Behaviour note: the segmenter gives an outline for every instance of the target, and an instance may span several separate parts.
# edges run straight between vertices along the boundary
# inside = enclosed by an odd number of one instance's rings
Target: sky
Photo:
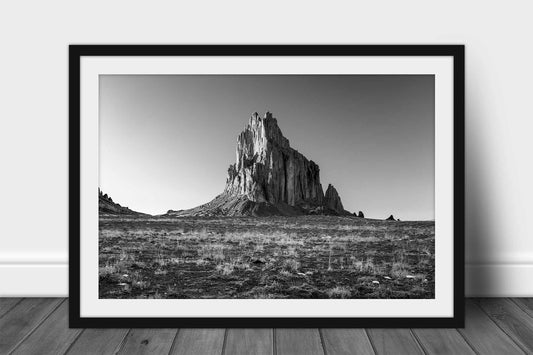
[[[210,201],[224,190],[228,166],[234,163],[237,138],[253,112],[271,111],[292,147],[320,166],[320,180],[325,191],[330,182],[337,189],[345,209],[353,212],[363,211],[366,217],[383,219],[392,214],[403,220],[434,220],[434,75],[101,75],[99,87],[99,181],[101,189],[119,203],[139,212],[161,214],[169,210],[188,209]]]

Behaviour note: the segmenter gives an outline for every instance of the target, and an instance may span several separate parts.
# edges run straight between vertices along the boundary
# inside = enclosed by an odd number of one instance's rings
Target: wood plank
[[[151,354],[155,355],[160,354],[169,354],[172,345],[178,329],[132,329],[128,334],[118,354]]]
[[[480,354],[495,355],[507,354],[512,355],[519,354],[523,354],[523,352],[497,325],[489,318],[487,314],[480,309],[478,305],[471,300],[467,300],[465,310],[465,328],[458,330],[472,347]]]
[[[273,329],[228,329],[225,351],[226,354],[245,355],[249,354],[266,355],[273,354]]]
[[[128,332],[128,329],[85,329],[68,351],[68,354],[78,355],[89,354],[99,354],[103,355],[108,354],[115,354],[121,346]]]
[[[222,353],[225,333],[225,329],[180,329],[172,347],[171,354],[176,355],[201,354],[209,355],[212,354],[220,355]]]
[[[415,336],[422,347],[427,354],[470,354],[475,355],[474,351],[456,329],[413,329]]]
[[[64,354],[82,331],[81,329],[70,329],[68,325],[69,318],[68,301],[63,301],[60,306],[45,319],[33,333],[29,336],[14,350],[13,354],[38,354],[42,355],[51,354]]]
[[[374,353],[373,349],[367,334],[363,329],[321,329],[323,344],[327,355],[356,354],[373,355]]]
[[[278,355],[290,354],[291,355],[313,355],[317,354],[322,355],[324,354],[318,329],[276,329],[275,332],[276,349]]]
[[[513,301],[525,312],[531,317],[533,317],[533,298],[513,298],[512,301]]]
[[[0,354],[7,354],[44,320],[64,299],[50,298],[26,298],[17,304],[7,313],[2,318],[0,324]]]
[[[513,302],[508,299],[503,299],[482,299],[478,301],[483,310],[487,313],[492,320],[497,323],[499,327],[527,353],[533,353],[533,318],[532,318]]]
[[[228,329],[224,346],[224,329],[182,329],[177,333],[172,329],[135,329],[128,334],[126,329],[87,329],[78,337],[81,330],[68,328],[68,303],[60,299],[29,298],[22,299],[0,299],[0,353],[8,353],[14,349],[15,354],[35,353],[44,354],[61,354],[68,350],[68,354],[114,354],[120,346],[120,353],[181,354],[222,354],[223,346],[226,354],[272,354],[274,349],[272,329]],[[275,335],[277,354],[325,354],[331,355],[340,354],[373,354],[372,344],[378,354],[408,354],[421,353],[420,344],[428,354],[452,353],[471,354],[473,349],[479,354],[521,354],[533,352],[533,299],[486,299],[478,301],[467,300],[465,328],[457,331],[450,329],[414,329],[412,334],[406,329],[368,329],[368,337],[363,329],[297,329],[278,329]]]
[[[367,331],[371,342],[376,353],[379,354],[393,354],[400,355],[404,354],[408,355],[417,354],[423,354],[422,350],[417,342],[414,338],[409,329],[368,329]]]
[[[0,318],[10,310],[23,299],[19,298],[0,298]]]

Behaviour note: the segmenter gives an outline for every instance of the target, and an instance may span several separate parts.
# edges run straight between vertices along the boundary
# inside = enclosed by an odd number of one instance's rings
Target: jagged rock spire
[[[329,184],[325,194],[324,203],[325,206],[339,213],[345,212],[339,195],[337,191],[332,184]]]
[[[209,216],[213,215],[234,216],[253,215],[257,216],[280,215],[323,214],[332,215],[349,215],[349,212],[344,210],[339,195],[332,185],[329,186],[325,198],[320,180],[320,170],[317,164],[307,158],[296,150],[290,147],[289,140],[283,136],[276,119],[268,110],[262,118],[256,111],[252,114],[247,124],[237,138],[236,162],[229,166],[224,192],[205,204],[188,210],[168,211],[169,215],[190,216]]]
[[[266,112],[262,119],[256,111],[251,117],[248,124],[238,138],[236,153],[236,163],[229,167],[225,193],[236,195],[243,195],[255,202],[284,203],[295,207],[298,203],[311,201],[321,205],[323,198],[323,191],[320,181],[318,165],[304,157],[302,154],[290,147],[289,140],[283,136],[276,119],[270,112]]]

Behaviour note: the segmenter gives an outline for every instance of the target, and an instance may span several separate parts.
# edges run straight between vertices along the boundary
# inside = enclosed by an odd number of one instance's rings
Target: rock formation
[[[337,191],[334,187],[333,185],[329,184],[325,194],[324,201],[324,205],[330,209],[335,211],[341,214],[344,210],[341,200]]]
[[[99,198],[99,213],[102,215],[106,214],[109,215],[137,215],[141,216],[146,214],[138,212],[132,210],[127,207],[124,207],[117,203],[113,202],[112,198],[106,194],[105,194],[98,188]]]
[[[396,219],[392,216],[394,215],[390,215],[386,220],[391,221],[396,221]]]
[[[308,159],[296,150],[290,147],[289,140],[283,136],[276,120],[269,111],[262,118],[256,111],[250,118],[248,123],[237,139],[236,156],[236,163],[229,166],[227,176],[225,189],[223,193],[207,204],[185,211],[169,211],[170,214],[183,216],[190,215],[228,215],[232,216],[247,215],[263,216],[268,215],[334,214],[340,215],[349,214],[343,207],[339,195],[333,186],[329,185],[325,197],[320,180],[320,169],[316,163]]]
[[[364,218],[365,217],[363,212],[361,211],[358,212],[358,217]]]
[[[297,151],[290,147],[288,139],[283,136],[281,131],[271,113],[267,112],[262,119],[256,112],[252,115],[248,125],[238,138],[236,152],[236,163],[229,167],[225,190],[226,194],[237,196],[245,196],[252,202],[267,202],[273,204],[284,203],[294,207],[303,202],[311,202],[320,205],[323,199],[323,193],[320,181],[318,165],[309,160]]]

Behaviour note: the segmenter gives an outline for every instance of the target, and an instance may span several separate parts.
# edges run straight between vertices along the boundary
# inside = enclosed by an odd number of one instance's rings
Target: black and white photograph
[[[435,75],[101,75],[99,79],[99,191],[98,298],[177,299],[337,299],[431,299],[435,297],[435,216],[434,209]]]
[[[80,236],[71,238],[70,253],[73,324],[95,327],[124,326],[175,326],[175,320],[185,327],[264,326],[365,326],[448,326],[460,323],[462,286],[461,201],[461,151],[461,81],[461,48],[441,46],[156,46],[72,46],[71,51],[72,147],[80,153],[71,157],[81,170],[71,170],[73,181],[79,181],[79,199],[70,202],[79,207],[79,215],[73,210],[72,230]]]

